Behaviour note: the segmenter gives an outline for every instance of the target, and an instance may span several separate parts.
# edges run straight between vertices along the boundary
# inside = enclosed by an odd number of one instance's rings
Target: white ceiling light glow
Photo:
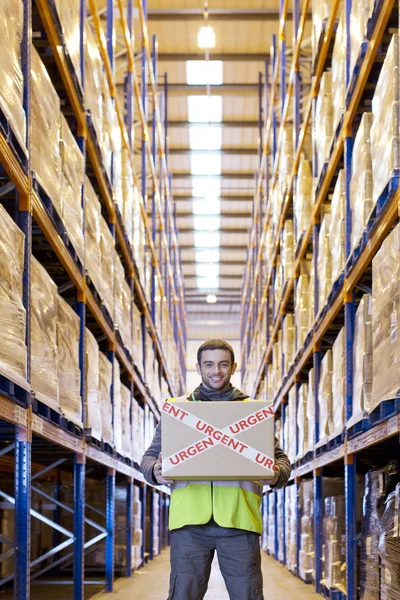
[[[219,276],[220,268],[218,263],[210,264],[206,264],[202,263],[204,264],[196,264],[196,276],[198,277],[213,278],[218,278]]]
[[[197,288],[202,289],[218,289],[219,287],[219,278],[203,277],[198,277],[196,281]]]
[[[220,245],[220,232],[195,232],[194,237],[194,243],[195,247],[202,248],[218,248]]]
[[[220,251],[218,250],[197,250],[196,253],[195,258],[196,262],[201,263],[218,263],[220,259]]]
[[[218,197],[208,196],[203,199],[199,200],[193,200],[193,215],[216,215],[220,214],[221,207],[221,203]]]
[[[210,61],[200,60],[193,60],[189,61],[186,61],[186,80],[188,85],[221,85],[223,82],[223,62],[211,60]]]
[[[204,26],[200,28],[197,37],[198,47],[202,49],[206,49],[215,48],[216,38],[214,30],[211,26]]]
[[[198,231],[219,231],[221,224],[221,220],[219,216],[206,217],[196,216],[193,220],[194,229]]]
[[[217,302],[217,298],[215,294],[208,294],[206,299],[207,303],[212,304],[216,303]]]
[[[191,150],[220,150],[222,146],[222,128],[217,126],[193,126],[189,128],[189,145]]]
[[[200,178],[192,177],[192,196],[199,198],[209,198],[207,197],[217,198],[220,196],[221,190],[221,182],[220,178]]]
[[[222,96],[188,96],[188,118],[189,122],[217,123],[222,121]]]
[[[205,153],[207,154],[198,154],[194,153],[190,155],[191,170],[191,174],[195,175],[220,175],[222,167],[222,159],[221,154]]]

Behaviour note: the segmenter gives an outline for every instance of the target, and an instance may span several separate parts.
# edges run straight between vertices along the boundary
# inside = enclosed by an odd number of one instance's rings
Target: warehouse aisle
[[[132,580],[122,579],[116,582],[114,596],[121,600],[131,600],[138,597],[142,600],[166,600],[167,596],[169,569],[169,552],[166,550],[149,565],[135,573]],[[263,552],[262,556],[264,581],[264,592],[266,600],[286,600],[291,597],[297,600],[309,600],[317,598],[311,586],[305,584],[300,580],[289,573],[289,571]],[[218,563],[215,559],[206,600],[228,600],[227,593],[218,567]],[[103,593],[92,596],[92,600],[105,599],[111,597]]]

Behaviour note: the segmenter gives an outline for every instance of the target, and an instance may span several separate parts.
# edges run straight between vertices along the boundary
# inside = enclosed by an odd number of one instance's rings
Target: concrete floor
[[[135,598],[142,600],[166,600],[168,592],[169,566],[169,553],[166,549],[161,555],[156,558],[148,565],[136,572],[131,579],[120,579],[116,581],[114,594],[101,593],[91,596],[91,600],[103,600],[116,598],[116,600],[131,600]],[[286,600],[294,598],[298,600],[315,600],[321,597],[313,592],[313,588],[294,576],[285,568],[262,551],[265,600]],[[208,590],[205,600],[229,600],[218,566],[218,562],[215,558]]]

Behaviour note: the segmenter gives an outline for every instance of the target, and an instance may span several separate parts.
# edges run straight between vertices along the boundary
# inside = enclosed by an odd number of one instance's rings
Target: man
[[[259,537],[262,532],[262,519],[260,510],[263,482],[237,481],[213,481],[175,482],[162,478],[161,429],[159,423],[151,445],[142,458],[141,469],[145,478],[151,484],[171,484],[172,490],[170,508],[171,552],[171,574],[168,600],[202,600],[207,590],[213,557],[216,550],[221,571],[231,600],[263,600],[261,562]],[[223,340],[208,340],[198,348],[196,368],[202,382],[186,399],[190,401],[237,401],[244,400],[249,397],[232,386],[230,380],[237,367],[232,347]],[[275,478],[268,482],[273,488],[283,487],[289,479],[291,467],[288,459],[275,438]]]

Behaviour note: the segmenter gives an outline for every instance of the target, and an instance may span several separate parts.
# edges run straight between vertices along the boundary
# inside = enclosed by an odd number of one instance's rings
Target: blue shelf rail
[[[284,58],[286,5],[280,5],[280,28],[278,36],[272,40],[271,63],[266,64],[265,87],[265,117],[263,153],[259,169],[257,193],[263,198],[263,206],[258,208],[257,196],[254,209],[255,220],[262,213],[261,228],[255,223],[250,233],[250,248],[257,248],[256,254],[249,251],[244,281],[241,320],[242,362],[242,384],[254,398],[268,388],[269,367],[274,359],[273,348],[283,328],[285,314],[292,311],[295,294],[306,256],[314,255],[314,318],[303,344],[283,377],[280,389],[273,390],[273,404],[283,429],[289,392],[296,386],[296,420],[299,400],[298,386],[307,380],[309,369],[314,368],[314,449],[293,464],[292,482],[299,496],[303,478],[314,479],[315,586],[317,591],[326,597],[353,600],[357,598],[356,514],[357,480],[366,456],[370,461],[376,445],[383,451],[397,441],[400,430],[400,402],[398,398],[384,403],[359,424],[343,432],[317,451],[315,447],[319,441],[318,389],[322,359],[327,349],[332,347],[340,329],[344,327],[345,343],[345,423],[352,417],[354,319],[361,292],[370,292],[370,267],[375,254],[398,220],[399,193],[398,178],[394,177],[380,199],[367,224],[360,245],[351,253],[351,225],[350,192],[351,159],[359,112],[363,110],[367,86],[375,83],[382,59],[376,55],[390,28],[398,28],[398,11],[395,1],[382,2],[376,1],[354,71],[350,74],[350,25],[351,1],[333,0],[313,62],[311,86],[309,91],[304,86],[300,56],[310,2],[295,0],[293,7],[294,34],[290,72]],[[282,249],[281,232],[285,222],[294,214],[294,194],[300,161],[312,123],[312,117],[323,72],[330,67],[331,50],[336,33],[336,22],[342,7],[345,19],[346,67],[345,73],[346,93],[345,109],[338,126],[327,162],[316,185],[311,217],[295,251],[293,275],[283,282],[280,296],[275,295],[276,268]],[[332,287],[326,305],[318,307],[318,288],[320,275],[317,268],[318,237],[324,206],[329,204],[339,168],[345,168],[345,269]],[[322,558],[323,476],[343,476],[346,519],[346,590],[328,588],[322,578]],[[274,207],[273,202],[283,148],[283,135],[291,105],[293,108],[293,125],[296,140],[293,164],[287,188],[283,193],[278,220],[265,266],[266,240]],[[299,568],[301,510],[296,513],[297,546],[297,572]],[[277,115],[279,100],[282,112]],[[265,348],[260,354],[259,343]]]

